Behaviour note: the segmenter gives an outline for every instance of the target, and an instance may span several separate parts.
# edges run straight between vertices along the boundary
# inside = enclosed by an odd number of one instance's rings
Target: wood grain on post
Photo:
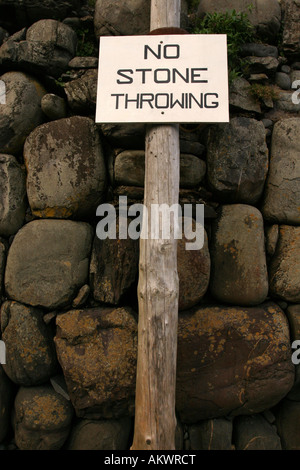
[[[174,227],[171,227],[171,235],[169,239],[151,239],[150,232],[147,239],[140,238],[140,255],[138,292],[139,308],[138,343],[138,354],[136,392],[135,425],[132,450],[174,450],[176,422],[175,410],[176,371],[177,349],[178,298],[177,241],[174,237]],[[151,229],[150,216],[152,204],[166,204],[170,207],[179,202],[179,175],[180,169],[179,124],[164,125],[148,125],[146,133],[145,191],[144,202],[149,218],[149,233]],[[180,10],[181,0],[151,0],[151,30],[168,27],[180,27]]]

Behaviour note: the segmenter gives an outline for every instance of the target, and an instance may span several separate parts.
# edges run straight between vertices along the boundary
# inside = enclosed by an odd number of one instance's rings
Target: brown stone
[[[15,157],[10,155],[0,154],[0,185],[1,189],[0,198],[0,235],[6,237],[13,235],[20,229],[24,222],[27,205],[26,202],[26,173],[24,168],[20,165]]]
[[[279,407],[276,413],[276,422],[278,433],[281,439],[282,445],[283,450],[300,450],[299,422],[300,418],[300,402],[291,401],[286,399],[281,402]]]
[[[265,231],[266,237],[266,251],[269,257],[273,256],[275,252],[278,240],[279,234],[279,225],[275,224],[274,225],[268,226],[267,226]]]
[[[269,274],[270,292],[276,297],[289,302],[300,302],[300,227],[296,227],[285,225],[281,225],[279,229],[279,238],[275,254],[272,259],[269,268]]]
[[[21,387],[18,392],[15,401],[15,413],[14,417],[15,439],[17,447],[21,450],[58,450],[62,447],[68,436],[73,415],[73,409],[69,401],[56,392],[50,385],[42,385],[37,387]]]
[[[259,210],[252,206],[240,204],[222,206],[218,218],[213,223],[211,250],[212,271],[210,288],[212,293],[219,301],[239,305],[253,305],[262,303],[266,299],[268,292],[268,276],[266,262],[263,219]]]
[[[73,300],[72,305],[73,308],[77,308],[81,307],[86,303],[90,293],[90,286],[87,284],[85,284],[85,285],[81,287],[75,299]]]
[[[57,316],[57,330],[55,341],[58,359],[62,367],[71,401],[79,417],[95,419],[106,418],[118,418],[124,415],[132,415],[134,408],[135,382],[137,347],[137,325],[131,310],[127,308],[100,308],[73,310]]]
[[[297,305],[291,305],[287,308],[286,313],[287,316],[289,321],[291,333],[291,339],[292,341],[300,339],[300,304],[295,304]]]
[[[6,347],[6,364],[2,366],[9,378],[16,384],[27,386],[39,385],[48,381],[52,374],[56,373],[57,363],[55,349],[53,344],[52,329],[43,322],[43,311],[14,302],[7,301],[2,304],[1,311],[1,325],[2,337]]]
[[[137,280],[138,272],[139,250],[139,240],[134,240],[129,237],[122,239],[119,238],[120,219],[119,216],[116,222],[116,229],[117,239],[109,239],[101,240],[96,236],[94,240],[90,268],[90,281],[93,294],[95,300],[109,304],[118,305],[121,299]],[[128,224],[127,219],[123,218],[123,222],[127,230]]]
[[[239,416],[234,421],[234,444],[236,450],[281,450],[281,444],[280,439],[276,431],[276,427],[268,422],[262,415],[258,414],[259,415],[247,416]]]
[[[184,310],[192,307],[198,303],[204,296],[208,289],[210,276],[210,268],[211,264],[206,231],[204,233],[204,244],[202,250],[187,250],[186,247],[187,240],[185,236],[178,240],[177,251],[177,262],[179,282],[179,310]]]
[[[256,307],[227,307],[215,306],[199,307],[183,313],[179,316],[178,338],[177,390],[176,408],[183,423],[195,423],[200,420],[228,416],[249,415],[269,409],[279,402],[291,389],[294,381],[294,367],[291,361],[290,339],[288,322],[282,310],[272,301]]]
[[[128,450],[130,433],[132,429],[132,419],[128,417],[117,420],[81,420],[73,427],[67,449],[72,450]]]

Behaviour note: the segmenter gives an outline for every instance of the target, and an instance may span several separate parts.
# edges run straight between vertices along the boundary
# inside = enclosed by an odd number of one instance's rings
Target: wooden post
[[[132,450],[175,450],[175,431],[176,427],[175,406],[177,343],[178,305],[177,241],[174,237],[174,227],[172,227],[170,239],[151,239],[150,233],[148,239],[140,239],[140,257],[138,295],[139,306],[138,343],[138,354],[136,392],[135,426]],[[166,204],[170,207],[179,202],[179,172],[180,168],[179,125],[147,125],[146,137],[145,188],[144,204],[150,217],[152,204]],[[151,0],[151,30],[168,27],[180,27],[180,10],[181,0]],[[149,222],[149,233],[152,226]]]

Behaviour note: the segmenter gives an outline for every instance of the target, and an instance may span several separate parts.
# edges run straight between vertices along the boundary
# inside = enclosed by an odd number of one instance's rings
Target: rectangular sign
[[[176,35],[130,36],[100,37],[100,44],[96,118],[96,123],[176,123],[229,122],[228,76],[227,55],[227,35],[199,35]]]

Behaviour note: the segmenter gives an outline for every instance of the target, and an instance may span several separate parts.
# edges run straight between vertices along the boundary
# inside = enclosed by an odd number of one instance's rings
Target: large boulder
[[[0,145],[1,153],[11,154],[15,155],[21,152],[26,138],[32,130],[43,122],[44,117],[41,108],[41,100],[46,91],[38,81],[32,77],[21,72],[8,72],[3,75],[0,78],[5,84],[6,104],[1,104],[0,125]]]
[[[123,416],[132,416],[134,412],[135,383],[137,352],[137,324],[132,311],[128,308],[111,308],[97,307],[83,310],[72,310],[64,314],[58,315],[56,319],[57,330],[55,341],[58,358],[63,371],[71,401],[78,417],[93,419],[103,419],[119,418]]]
[[[27,206],[26,201],[26,173],[24,168],[19,164],[14,156],[10,155],[0,154],[0,185],[1,189],[0,198],[0,236],[3,236],[7,237],[16,233],[22,226],[25,218],[25,214]]]
[[[91,226],[86,223],[66,220],[51,220],[43,219],[30,222],[21,228],[15,237],[8,253],[5,275],[5,286],[8,297],[19,302],[34,306],[44,307],[50,309],[54,309],[69,305],[76,296],[79,290],[86,282],[88,277],[89,261],[93,232]]]
[[[15,383],[19,385],[29,386],[38,385],[47,382],[51,376],[55,374],[57,367],[57,362],[51,327],[43,321],[43,311],[14,302],[6,301],[1,308],[1,324],[2,338],[6,346],[6,364],[2,366],[9,378]]]
[[[24,158],[27,169],[27,190],[28,200],[33,214],[40,217],[63,218],[75,217],[85,219],[96,214],[96,208],[102,200],[106,187],[106,172],[103,148],[99,134],[93,120],[86,117],[74,116],[72,117],[50,122],[36,128],[27,139],[24,148]]]
[[[236,307],[208,306],[196,307],[179,315],[178,336],[176,406],[181,421],[185,423],[196,423],[200,420],[228,416],[249,415],[269,409],[279,402],[290,390],[294,381],[294,367],[291,361],[289,326],[284,312],[273,302],[268,302],[256,307]]]
[[[211,188],[219,197],[230,202],[238,202],[248,204],[255,204],[260,198],[263,191],[268,169],[268,149],[266,144],[265,131],[263,123],[256,120],[243,117],[236,117],[231,120],[230,124],[226,124],[213,126],[208,130],[207,147],[207,178]]]
[[[284,301],[296,303],[300,301],[300,227],[283,225],[279,227],[279,238],[275,253],[270,263],[269,270],[270,293],[277,298],[283,299]]]
[[[266,262],[263,219],[259,210],[252,206],[240,204],[221,206],[218,217],[213,223],[211,247],[211,264],[212,262],[210,288],[212,295],[220,301],[237,305],[253,305],[261,303],[265,300],[268,294],[268,276]]]
[[[15,41],[13,37],[5,42],[0,49],[0,63],[3,67],[11,69],[12,68],[32,71],[36,73],[44,73],[57,78],[68,69],[68,65],[71,59],[75,56],[77,44],[77,36],[74,30],[67,25],[58,21],[50,19],[43,19],[33,24],[27,31],[25,40]]]
[[[238,12],[246,13],[250,21],[255,28],[258,34],[265,40],[272,40],[278,36],[281,24],[281,8],[278,0],[255,0],[251,2],[247,0],[199,0],[198,16],[202,16],[207,13],[231,11],[235,9]],[[250,9],[249,8],[250,3],[254,7]]]
[[[270,159],[270,168],[267,180],[262,208],[262,212],[266,220],[275,223],[300,225],[300,154],[299,145],[300,119],[298,117],[279,120],[274,126],[272,137],[272,143]]]
[[[20,387],[15,400],[14,416],[15,440],[18,449],[23,450],[60,450],[67,438],[70,431],[73,414],[73,409],[71,403],[49,385],[41,385],[36,387]]]

